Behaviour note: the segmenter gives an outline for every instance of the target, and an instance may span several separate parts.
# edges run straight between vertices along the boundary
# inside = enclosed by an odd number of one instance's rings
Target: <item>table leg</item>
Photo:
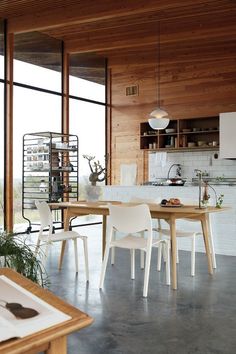
[[[212,260],[209,243],[209,228],[207,215],[205,214],[206,215],[202,215],[201,220],[202,229],[203,233],[205,247],[208,263],[208,270],[210,274],[213,274]]]
[[[214,237],[212,231],[212,226],[209,213],[207,214],[206,214],[208,226],[209,238],[210,248],[212,260],[212,265],[215,270],[217,268],[216,265],[215,249],[214,246]]]
[[[176,265],[177,257],[177,251],[176,232],[176,222],[175,218],[171,218],[169,222],[170,226],[171,242],[171,256],[172,262],[171,266],[172,272],[172,286],[173,290],[176,290],[177,288],[177,269]]]
[[[104,257],[105,250],[106,244],[106,233],[107,223],[107,219],[106,215],[103,215],[102,233],[102,260]]]
[[[65,336],[63,336],[61,337],[51,341],[48,350],[47,349],[46,354],[66,354],[67,352],[67,337]]]
[[[65,251],[66,245],[66,240],[64,240],[62,241],[61,252],[59,262],[59,270],[63,269],[62,268],[62,264]]]

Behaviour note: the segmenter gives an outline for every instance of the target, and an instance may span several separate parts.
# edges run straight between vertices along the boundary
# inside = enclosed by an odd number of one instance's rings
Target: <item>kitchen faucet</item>
[[[176,166],[177,166],[176,172],[176,176],[181,177],[181,165],[179,164],[172,164],[169,169],[168,172],[167,177],[167,181],[169,178],[170,172],[173,167]]]

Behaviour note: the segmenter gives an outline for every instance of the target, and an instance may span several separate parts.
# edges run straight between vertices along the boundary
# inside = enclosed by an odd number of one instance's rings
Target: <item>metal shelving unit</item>
[[[79,189],[78,191],[79,182],[78,167],[79,167],[78,154],[78,137],[75,135],[50,132],[40,132],[38,133],[28,133],[23,136],[23,161],[22,184],[22,215],[29,223],[28,232],[31,232],[31,221],[26,215],[27,211],[35,209],[35,200],[40,200],[49,202],[72,201],[78,200]]]

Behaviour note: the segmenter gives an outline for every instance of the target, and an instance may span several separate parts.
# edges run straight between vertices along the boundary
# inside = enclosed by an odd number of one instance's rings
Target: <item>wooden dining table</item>
[[[39,286],[15,271],[8,268],[0,268],[0,274],[5,276],[18,285],[35,295],[42,300],[68,315],[71,317],[69,320],[39,331],[21,338],[15,338],[0,342],[0,354],[32,354],[42,352],[46,354],[67,354],[67,336],[72,333],[90,325],[93,321],[93,318],[62,300],[46,289],[44,289]]]
[[[201,222],[202,231],[207,259],[208,265],[208,270],[209,274],[213,274],[212,260],[209,242],[209,234],[210,230],[209,225],[209,214],[221,212],[229,210],[229,207],[224,207],[218,208],[211,206],[204,208],[200,208],[196,205],[188,205],[177,207],[164,207],[159,204],[148,203],[152,218],[157,219],[164,219],[168,222],[170,227],[171,249],[171,281],[173,290],[177,289],[177,269],[176,265],[177,255],[176,232],[176,220],[186,218],[197,220]],[[79,201],[76,202],[49,203],[52,208],[58,207],[65,208],[66,212],[65,219],[65,230],[69,230],[69,222],[72,217],[82,216],[91,214],[94,215],[101,215],[103,219],[102,240],[102,251],[104,255],[106,240],[106,231],[107,217],[109,213],[108,203],[116,204],[120,204],[123,206],[131,206],[139,203],[132,203],[113,201],[99,201],[93,202]],[[59,265],[61,269],[66,244],[63,240]]]

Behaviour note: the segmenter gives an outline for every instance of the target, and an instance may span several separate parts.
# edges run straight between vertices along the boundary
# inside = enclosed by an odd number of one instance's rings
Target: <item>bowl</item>
[[[198,146],[202,146],[207,144],[206,141],[198,141],[197,144]]]
[[[187,129],[182,129],[182,132],[187,132],[185,133],[190,132],[193,130],[189,128],[185,128]]]
[[[181,178],[170,178],[172,179],[168,179],[166,182],[167,185],[172,186],[183,186],[185,184],[186,180],[184,180]]]
[[[165,131],[167,134],[171,133],[175,133],[176,131],[176,129],[172,128],[167,128],[169,129],[165,129]]]
[[[190,147],[191,148],[196,146],[196,143],[194,142],[188,142],[188,147]]]

